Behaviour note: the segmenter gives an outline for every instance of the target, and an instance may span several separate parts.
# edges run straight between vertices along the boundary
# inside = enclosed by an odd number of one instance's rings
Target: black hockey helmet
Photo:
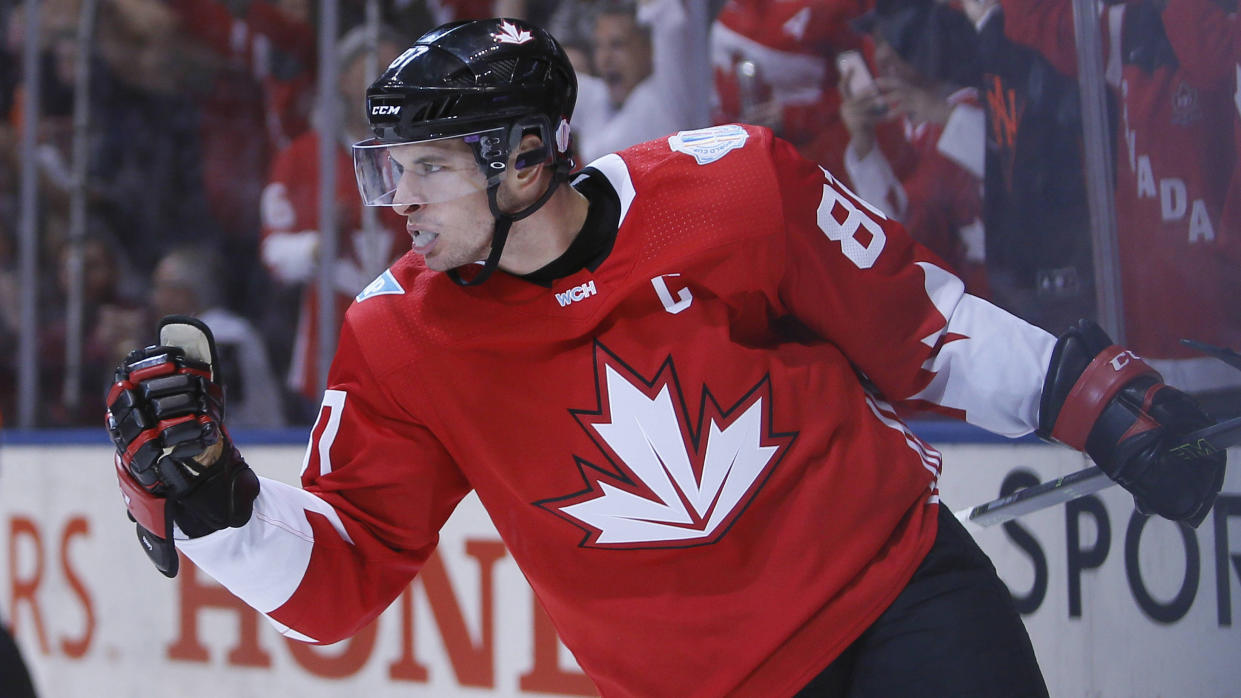
[[[477,142],[479,162],[493,175],[507,167],[507,156],[523,133],[536,128],[548,150],[541,159],[526,157],[520,166],[568,159],[568,125],[577,97],[577,80],[569,59],[557,41],[543,29],[520,20],[499,18],[448,23],[423,35],[385,70],[366,91],[366,112],[378,143],[388,144],[431,140],[506,128],[505,138],[500,144]]]
[[[569,155],[569,123],[577,96],[576,74],[564,50],[548,32],[521,20],[500,18],[447,23],[423,35],[379,76],[366,91],[366,112],[376,138],[353,145],[355,170],[364,203],[368,205],[418,205],[447,200],[485,188],[496,224],[491,253],[483,268],[470,283],[481,283],[498,263],[510,225],[538,210],[567,177],[572,165]],[[509,156],[528,132],[538,134],[543,147],[523,154],[514,162],[517,169],[550,162],[554,177],[547,190],[536,202],[518,213],[500,212],[495,193],[508,167]],[[469,146],[483,175],[482,179],[438,172],[419,178],[408,172],[393,149],[409,144],[459,140]],[[450,271],[455,281],[466,283]]]

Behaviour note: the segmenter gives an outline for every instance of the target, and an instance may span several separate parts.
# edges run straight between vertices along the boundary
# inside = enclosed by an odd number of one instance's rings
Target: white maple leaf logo
[[[500,31],[492,35],[499,43],[521,44],[531,40],[533,38],[531,32],[519,29],[514,25],[507,21],[502,21],[500,27]]]
[[[704,387],[697,429],[691,432],[675,370],[669,358],[653,382],[626,379],[624,367],[607,360],[596,361],[601,405],[597,412],[575,412],[575,416],[617,468],[613,473],[578,460],[589,490],[569,497],[537,503],[589,532],[583,544],[592,547],[679,547],[712,543],[722,536],[754,497],[795,435],[769,433],[770,385],[766,377],[731,409],[722,410]]]

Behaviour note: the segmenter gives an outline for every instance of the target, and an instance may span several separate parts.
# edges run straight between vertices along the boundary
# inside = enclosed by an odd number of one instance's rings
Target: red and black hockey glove
[[[159,344],[133,351],[116,370],[115,382],[107,397],[106,427],[117,450],[115,462],[122,495],[144,550],[163,574],[172,578],[178,572],[178,559],[172,540],[173,522],[189,537],[198,537],[226,527],[240,527],[249,520],[259,481],[244,461],[224,430],[224,393],[216,378],[219,364],[211,331],[197,319],[183,316],[169,316],[160,321]]]
[[[1223,451],[1186,447],[1183,436],[1213,423],[1192,397],[1163,383],[1160,375],[1132,352],[1116,345],[1097,324],[1084,320],[1061,336],[1054,349],[1040,404],[1039,435],[1085,451],[1105,473],[1133,495],[1139,510],[1198,527],[1210,510],[1223,483],[1227,456]]]

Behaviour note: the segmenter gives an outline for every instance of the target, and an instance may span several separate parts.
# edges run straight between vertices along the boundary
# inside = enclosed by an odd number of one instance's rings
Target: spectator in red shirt
[[[293,356],[288,369],[289,388],[307,401],[318,399],[320,388],[317,360],[319,349],[318,291],[315,283],[320,235],[319,206],[319,130],[313,129],[304,132],[276,156],[261,197],[262,228],[261,257],[272,278],[285,288],[300,288],[300,306],[296,323]],[[339,135],[336,172],[338,256],[331,272],[335,288],[338,322],[355,295],[405,249],[407,238],[398,218],[383,211],[371,222],[364,221],[354,182],[348,144],[361,139],[370,128],[360,110],[345,109],[368,85],[366,27],[357,27],[339,41],[339,108],[344,132]],[[383,66],[396,57],[405,40],[395,30],[381,30],[376,64]]]
[[[880,2],[876,9],[859,19],[856,26],[873,37],[876,74],[872,89],[856,94],[847,94],[852,72],[842,83],[842,115],[852,137],[845,153],[845,170],[858,194],[904,224],[924,244],[942,257],[965,281],[972,294],[987,296],[981,211],[984,118],[977,99],[976,35],[966,16],[953,8],[927,0],[914,3]],[[890,129],[894,121],[900,132],[876,135],[881,125]]]
[[[762,0],[731,0],[724,5],[711,27],[710,41],[714,80],[714,123],[742,122],[767,126],[797,147],[800,153],[835,172],[843,172],[842,152],[850,137],[840,115],[841,97],[837,89],[838,75],[834,59],[839,52],[860,47],[860,39],[847,23],[864,12],[870,3],[865,0],[795,0],[773,3]]]

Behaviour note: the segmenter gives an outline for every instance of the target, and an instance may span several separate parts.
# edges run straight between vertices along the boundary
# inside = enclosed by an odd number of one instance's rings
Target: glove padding
[[[226,527],[239,527],[249,521],[259,482],[224,431],[224,397],[222,388],[215,380],[218,362],[211,331],[197,319],[170,315],[160,322],[160,344],[133,351],[116,370],[116,379],[107,397],[107,428],[117,450],[115,464],[122,493],[131,518],[136,521],[139,540],[158,569],[169,578],[176,575],[179,565],[172,539],[173,522],[189,537],[198,537]]]
[[[1185,435],[1214,423],[1190,396],[1163,383],[1161,376],[1132,352],[1115,345],[1098,325],[1085,319],[1060,337],[1054,350],[1040,405],[1039,435],[1085,451],[1106,474],[1132,494],[1139,510],[1196,527],[1204,520],[1223,484],[1226,462],[1225,452],[1185,444]]]

